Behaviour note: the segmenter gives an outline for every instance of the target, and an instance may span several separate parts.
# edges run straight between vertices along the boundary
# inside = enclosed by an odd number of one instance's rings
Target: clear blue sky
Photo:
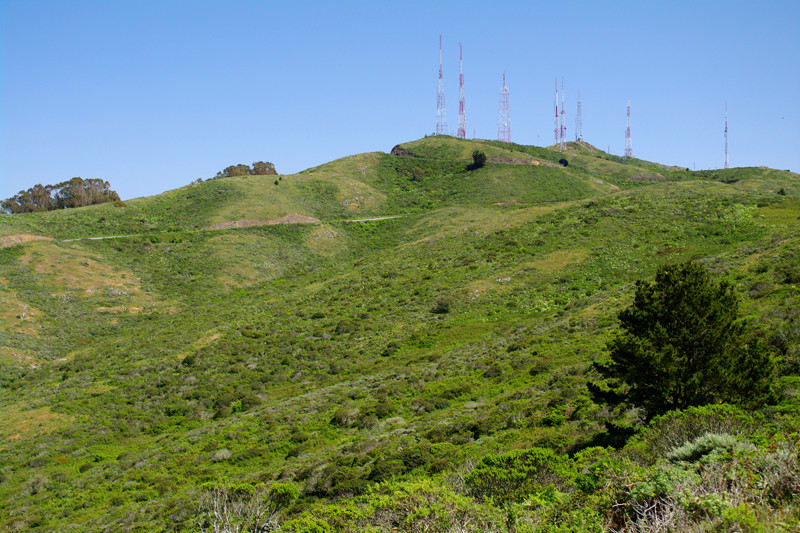
[[[463,43],[468,137],[496,139],[499,94],[505,70],[510,91],[512,141],[546,146],[553,143],[553,84],[556,76],[565,80],[568,137],[574,138],[577,91],[582,90],[584,140],[618,155],[624,151],[625,105],[630,98],[633,152],[637,158],[701,169],[723,167],[724,101],[728,101],[730,166],[767,166],[800,171],[800,1],[647,1],[627,2],[327,1],[82,1],[0,0],[0,200],[37,183],[55,183],[74,176],[107,179],[124,199],[160,193],[212,175],[229,164],[272,161],[280,173],[291,173],[351,154],[389,149],[435,131],[439,33],[443,36],[448,123],[454,132],[458,121],[458,42]]]

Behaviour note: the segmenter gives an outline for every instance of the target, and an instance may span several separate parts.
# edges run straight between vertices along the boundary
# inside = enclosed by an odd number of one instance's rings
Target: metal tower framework
[[[507,85],[506,86],[505,71],[503,74],[503,86],[501,91],[499,107],[498,128],[498,140],[504,142],[511,142],[510,127],[510,115],[509,92]]]
[[[579,88],[578,95],[577,107],[576,122],[576,141],[583,142],[582,131],[582,114],[581,93]]]
[[[558,99],[558,81],[556,76],[555,81],[555,100],[554,107],[555,111],[554,132],[554,145],[559,145],[559,122]]]
[[[564,87],[563,76],[562,79],[562,84],[561,88],[562,92],[561,98],[560,123],[560,131],[559,150],[563,152],[566,147],[566,133],[567,129],[566,124],[565,105],[564,98]]]
[[[628,100],[627,105],[627,125],[625,137],[625,148],[624,157],[633,157],[632,144],[631,140],[630,125],[630,100]]]
[[[465,104],[464,86],[463,65],[463,58],[462,45],[460,43],[459,45],[459,112],[457,138],[466,139],[466,127]]]
[[[725,103],[725,116],[724,139],[724,169],[729,169],[728,156],[728,121],[727,104],[727,100]]]
[[[442,56],[442,37],[440,34],[440,46],[439,55],[440,60],[438,82],[437,107],[437,112],[436,135],[447,134],[448,129],[447,124],[444,87],[443,79]]]

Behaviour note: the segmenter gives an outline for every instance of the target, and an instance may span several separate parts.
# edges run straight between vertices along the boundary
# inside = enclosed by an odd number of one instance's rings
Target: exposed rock
[[[400,145],[396,145],[391,151],[391,155],[399,156],[404,157],[414,157],[414,155],[410,152]]]

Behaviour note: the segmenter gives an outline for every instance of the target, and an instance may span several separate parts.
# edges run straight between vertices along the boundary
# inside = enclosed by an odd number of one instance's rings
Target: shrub
[[[473,495],[482,499],[488,499],[504,507],[513,502],[521,502],[533,493],[541,492],[552,486],[559,489],[564,489],[570,486],[573,475],[571,468],[563,457],[556,455],[552,450],[541,448],[532,448],[525,450],[517,450],[498,455],[490,454],[481,459],[472,472],[464,479]]]
[[[694,440],[672,450],[666,454],[666,458],[672,461],[681,461],[694,462],[712,452],[730,450],[738,443],[733,436],[727,434],[711,433],[707,433]]]
[[[635,438],[631,446],[644,448],[643,452],[651,463],[657,458],[666,455],[672,451],[709,433],[737,436],[752,436],[765,424],[761,417],[747,413],[736,407],[725,404],[694,407],[681,411],[671,412],[656,418]]]
[[[434,305],[431,309],[431,313],[438,314],[446,314],[450,312],[451,306],[451,302],[449,298],[443,297],[439,297],[436,301]]]
[[[356,407],[343,407],[336,410],[331,420],[332,424],[342,427],[348,427],[357,422],[360,416],[360,410]]]
[[[476,170],[484,167],[486,163],[486,156],[484,152],[478,150],[474,150],[472,154],[473,161],[467,166],[467,170]]]

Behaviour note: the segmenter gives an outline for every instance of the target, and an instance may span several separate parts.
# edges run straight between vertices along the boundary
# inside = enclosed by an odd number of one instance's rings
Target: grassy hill
[[[791,530],[798,525],[797,484],[800,278],[800,175],[762,167],[697,172],[609,155],[585,143],[569,143],[566,153],[536,147],[438,136],[401,144],[393,153],[361,153],[292,175],[224,178],[193,184],[152,197],[71,210],[0,217],[0,528],[11,531],[195,531],[209,487],[237,485],[240,500],[259,487],[290,483],[300,494],[275,517],[286,531],[528,531],[546,524],[554,530],[634,529],[638,504],[674,499],[684,522],[719,528]],[[723,490],[692,493],[688,488],[705,474],[687,467],[682,487],[658,485],[658,478],[682,479],[657,460],[700,434],[688,434],[662,452],[654,452],[683,417],[643,430],[620,450],[598,446],[625,444],[605,430],[612,413],[591,401],[585,385],[616,328],[616,313],[630,303],[634,281],[651,277],[659,265],[694,259],[737,287],[745,314],[780,360],[780,402],[757,413],[704,412],[681,415],[694,420],[726,421],[754,465],[773,464],[780,450],[787,490],[736,499]],[[486,457],[536,446],[567,460],[551,487],[519,502],[503,503],[481,495],[469,474]],[[203,229],[227,221],[274,221],[298,213],[319,222]],[[765,468],[750,466],[732,444],[725,448],[755,485],[769,487]],[[486,167],[466,170],[475,149],[487,154]],[[636,486],[641,492],[621,494],[620,486]]]

